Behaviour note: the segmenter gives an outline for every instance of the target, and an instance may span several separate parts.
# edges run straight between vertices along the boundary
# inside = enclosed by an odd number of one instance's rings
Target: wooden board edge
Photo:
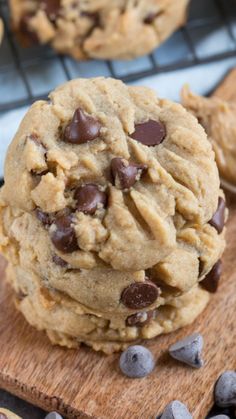
[[[36,387],[27,386],[27,384],[22,384],[15,378],[10,377],[9,375],[4,373],[0,371],[0,388],[1,388],[18,397],[44,410],[49,411],[56,411],[64,415],[69,419],[100,419],[96,416],[87,415],[86,413],[72,407],[65,403],[64,403],[62,399],[56,396],[50,396],[36,389]]]

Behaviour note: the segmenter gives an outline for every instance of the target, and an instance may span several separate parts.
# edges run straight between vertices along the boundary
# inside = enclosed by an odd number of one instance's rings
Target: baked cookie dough
[[[186,10],[189,0],[134,0],[16,0],[10,0],[13,26],[23,44],[27,45],[37,43],[50,43],[58,52],[68,54],[77,59],[95,58],[100,59],[130,59],[150,52],[167,38],[179,27],[185,23],[186,15]]]
[[[1,252],[9,259],[8,277],[16,292],[17,305],[29,322],[39,329],[45,329],[53,342],[68,346],[76,346],[81,342],[108,353],[124,348],[130,342],[167,333],[193,321],[206,305],[209,297],[208,291],[215,291],[220,271],[220,260],[224,247],[224,224],[226,215],[224,200],[219,184],[219,177],[212,148],[202,127],[181,105],[158,99],[152,90],[141,87],[128,87],[118,80],[98,78],[71,81],[52,92],[49,101],[37,101],[27,113],[8,151],[5,166],[5,182],[0,195]]]
[[[221,177],[232,185],[236,186],[236,102],[223,100],[218,97],[205,98],[192,93],[186,85],[182,91],[182,103],[188,110],[196,116],[198,120],[205,129],[208,135],[214,149],[217,163]]]
[[[9,410],[4,408],[1,408],[0,406],[0,419],[21,419],[21,417],[20,417]]]

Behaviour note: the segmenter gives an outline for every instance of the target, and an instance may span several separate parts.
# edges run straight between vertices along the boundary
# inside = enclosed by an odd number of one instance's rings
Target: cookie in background
[[[10,0],[11,13],[13,25],[13,29],[17,34],[19,39],[23,45],[28,46],[32,44],[42,44],[49,43],[57,52],[68,54],[77,59],[87,59],[91,58],[104,59],[131,59],[149,53],[171,35],[174,31],[186,22],[186,11],[189,0],[141,0],[136,1],[118,0],[114,1],[106,0],[68,0],[63,2],[59,0],[42,0],[38,1],[28,0]]]

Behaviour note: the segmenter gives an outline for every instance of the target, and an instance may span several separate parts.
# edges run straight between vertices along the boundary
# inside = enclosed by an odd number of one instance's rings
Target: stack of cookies
[[[128,87],[118,80],[98,78],[71,81],[52,92],[49,101],[37,101],[27,113],[8,151],[5,167],[5,184],[1,191],[0,238],[1,250],[8,260],[8,278],[14,289],[18,307],[30,324],[47,333],[52,342],[74,348],[83,342],[97,350],[111,353],[143,338],[150,339],[162,333],[168,333],[192,322],[207,304],[210,292],[216,291],[221,269],[220,258],[224,248],[224,224],[226,216],[224,198],[220,187],[219,176],[212,147],[204,130],[194,117],[180,105],[157,98],[153,91],[140,87]]]

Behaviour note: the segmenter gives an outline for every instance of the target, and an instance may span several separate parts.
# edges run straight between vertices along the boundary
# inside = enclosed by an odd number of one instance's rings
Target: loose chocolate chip
[[[48,16],[51,21],[55,20],[57,16],[60,9],[60,6],[61,0],[40,0],[40,3],[42,8],[45,12],[47,16]]]
[[[201,357],[201,354],[203,346],[203,338],[199,333],[194,333],[194,334],[183,339],[177,342],[169,347],[169,352],[171,356],[175,359],[188,365],[195,368],[199,368],[203,366],[203,361]]]
[[[120,368],[124,375],[133,378],[139,378],[147,376],[154,368],[155,364],[153,356],[151,352],[146,348],[140,345],[131,346],[121,354],[120,360],[119,362]]]
[[[20,41],[24,46],[29,47],[39,43],[39,40],[37,35],[30,27],[30,19],[35,15],[31,14],[26,14],[21,17],[18,28],[17,33],[18,36]]]
[[[45,418],[46,419],[63,419],[61,415],[56,412],[51,412],[47,414]]]
[[[0,419],[8,419],[8,415],[7,417],[4,413],[0,412]]]
[[[218,202],[218,206],[217,210],[210,221],[209,222],[217,231],[219,234],[223,231],[225,220],[225,203],[224,199],[220,197]]]
[[[220,277],[222,273],[222,263],[220,259],[213,267],[211,270],[201,282],[200,284],[201,284],[203,288],[212,293],[214,293],[217,291],[220,278]]]
[[[221,414],[219,415],[213,416],[209,419],[230,419],[229,416],[223,415],[225,414]]]
[[[52,259],[55,264],[61,267],[66,268],[68,265],[68,263],[60,257],[59,256],[55,254]]]
[[[69,143],[76,144],[80,144],[85,143],[91,141],[95,139],[99,136],[101,128],[101,123],[94,118],[90,116],[85,114],[82,109],[78,108],[75,112],[73,116],[72,120],[66,127],[64,133],[64,141]]]
[[[51,234],[51,238],[52,242],[57,249],[62,252],[67,253],[71,253],[79,249],[78,248],[78,247],[76,235],[74,229],[72,225],[72,219],[70,215],[62,215],[56,219],[53,225],[54,228]]]
[[[76,189],[74,197],[77,202],[76,206],[77,210],[91,215],[94,214],[99,207],[105,207],[107,203],[107,196],[105,192],[101,191],[97,185],[95,184],[87,184]]]
[[[38,208],[36,208],[35,213],[38,220],[46,227],[50,226],[52,223],[52,218],[50,214],[48,213],[43,212],[43,211]]]
[[[121,189],[127,189],[134,185],[137,179],[138,175],[142,176],[142,172],[148,167],[146,165],[131,163],[133,162],[126,163],[125,159],[119,158],[113,158],[111,161],[111,172],[113,180],[113,184],[119,184],[116,186],[120,186]]]
[[[166,406],[166,407],[162,415],[161,414],[161,419],[192,419],[192,416],[187,408],[182,402],[176,400],[171,402]]]
[[[222,407],[236,406],[236,372],[234,371],[226,371],[221,375],[216,383],[214,393],[216,405]]]
[[[130,136],[137,141],[147,146],[154,146],[158,145],[165,139],[166,133],[166,129],[164,124],[153,120],[149,120],[149,121],[135,125],[135,131]]]
[[[155,311],[153,310],[154,311],[143,312],[139,312],[127,317],[126,321],[126,325],[129,327],[135,326],[136,327],[142,327],[147,324],[149,323],[149,321],[155,317]]]
[[[142,309],[147,307],[154,303],[158,297],[159,293],[159,288],[152,282],[147,280],[144,282],[137,282],[130,285],[124,289],[121,296],[121,300],[123,304],[127,307],[131,309]]]

